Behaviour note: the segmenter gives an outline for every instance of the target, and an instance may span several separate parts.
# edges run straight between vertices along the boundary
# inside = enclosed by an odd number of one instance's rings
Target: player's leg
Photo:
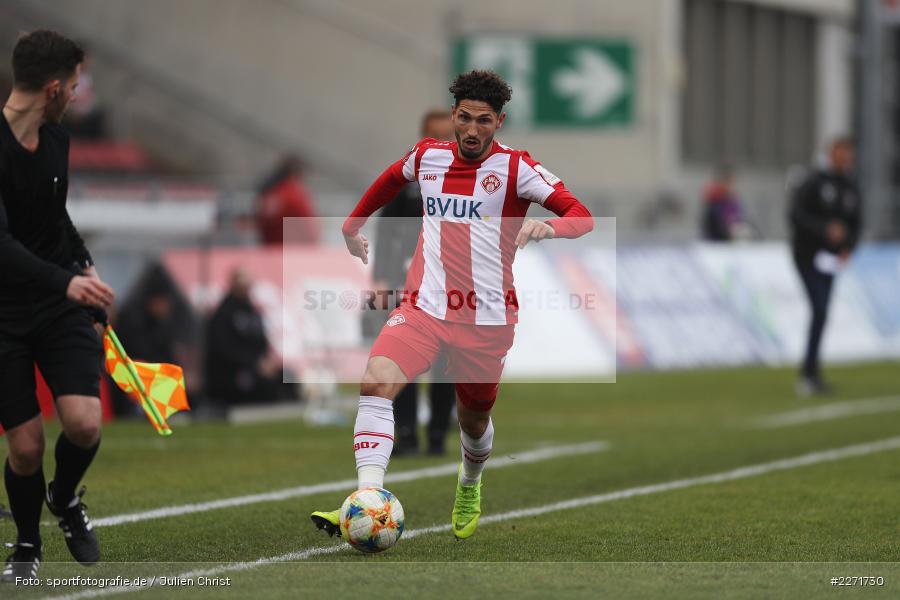
[[[53,480],[48,487],[46,500],[49,509],[56,517],[71,555],[81,564],[93,564],[100,560],[99,542],[88,517],[82,499],[84,488],[76,494],[76,490],[99,449],[102,412],[99,397],[99,368],[102,354],[99,337],[86,310],[76,309],[62,314],[40,330],[38,335],[37,362],[55,397],[62,429],[55,445],[56,466]]]
[[[460,540],[472,535],[476,529],[481,513],[482,472],[491,454],[494,435],[491,410],[495,402],[506,356],[514,337],[514,325],[502,326],[459,326],[455,328],[454,340],[449,353],[449,371],[456,381],[457,407],[460,431],[462,461],[457,480],[455,500],[451,518],[452,532]]]
[[[393,401],[406,384],[428,369],[440,346],[440,322],[412,308],[402,307],[395,310],[373,345],[360,388],[359,407],[355,424],[353,442],[359,489],[371,487],[382,488],[394,441],[394,424]],[[338,521],[339,510],[313,512],[311,518],[316,525],[331,535],[339,534]]]
[[[100,546],[82,499],[86,488],[82,487],[76,494],[76,488],[83,478],[97,453],[100,443],[101,408],[99,398],[94,396],[70,394],[57,398],[57,406],[63,430],[57,439],[55,450],[56,467],[53,480],[49,484],[47,492],[47,506],[57,519],[71,554],[79,563],[90,565],[100,561]]]
[[[8,455],[4,470],[4,480],[11,510],[17,531],[17,537],[12,554],[7,557],[0,580],[4,582],[15,582],[17,577],[35,577],[42,558],[42,544],[40,532],[40,521],[45,490],[45,482],[42,464],[44,437],[41,416],[38,414],[25,422],[8,430],[4,426],[8,449]]]
[[[102,412],[99,398],[80,395],[66,395],[57,399],[57,407],[62,427],[62,431],[57,439],[55,449],[56,469],[54,477],[48,490],[48,496],[56,506],[66,506],[75,501],[76,489],[94,458],[99,448]]]
[[[481,474],[491,453],[494,431],[490,410],[480,410],[469,408],[458,395],[457,400],[457,411],[460,428],[462,463],[462,470],[459,480],[464,485],[473,485],[480,481]]]
[[[395,361],[385,356],[370,356],[360,388],[360,396],[354,430],[353,445],[357,471],[358,490],[371,487],[382,488],[384,477],[393,448],[394,436],[394,418],[392,401],[403,388],[406,382],[406,377]],[[331,536],[340,535],[339,520],[339,509],[328,511],[314,511],[311,515],[311,519],[318,528],[324,530]]]
[[[406,376],[395,360],[384,355],[378,355],[370,357],[360,388],[360,399],[354,430],[353,444],[358,477],[358,489],[373,487],[382,488],[385,473],[388,466],[394,442],[394,425],[393,400],[407,383]]]
[[[8,449],[8,456],[5,466],[5,481],[12,511],[17,528],[17,538],[19,542],[26,542],[40,545],[41,539],[39,525],[45,490],[45,481],[42,465],[45,443],[41,415],[37,415],[24,423],[5,431]]]
[[[4,482],[17,534],[14,552],[7,558],[0,581],[15,582],[15,577],[31,577],[35,575],[42,556],[42,543],[39,526],[46,487],[42,466],[45,443],[40,411],[35,392],[34,364],[30,350],[21,340],[0,335],[0,390],[0,423],[3,427],[8,453],[4,466]]]
[[[480,383],[461,383],[456,385],[457,397],[457,412],[459,421],[462,459],[457,479],[455,498],[451,518],[453,533],[459,540],[469,537],[475,532],[481,513],[481,475],[491,454],[494,432],[490,411],[496,397],[497,385]]]

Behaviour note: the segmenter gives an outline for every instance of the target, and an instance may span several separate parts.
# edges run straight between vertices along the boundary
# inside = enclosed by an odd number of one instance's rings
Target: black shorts
[[[34,368],[36,364],[55,398],[65,395],[79,395],[99,397],[99,381],[102,358],[102,345],[87,310],[73,305],[69,310],[42,319],[37,317],[28,325],[19,324],[15,329],[0,327],[0,425],[7,431],[28,421],[40,413],[36,392],[36,384]]]

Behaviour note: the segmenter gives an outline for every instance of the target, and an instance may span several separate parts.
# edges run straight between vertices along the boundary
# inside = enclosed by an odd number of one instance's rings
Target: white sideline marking
[[[840,402],[828,404],[770,415],[753,420],[752,423],[755,427],[767,429],[785,427],[813,422],[837,419],[849,416],[877,414],[887,412],[900,411],[900,396],[890,396],[852,401]]]
[[[780,471],[853,457],[857,457],[900,448],[900,436],[834,449],[813,452],[795,457],[737,468],[729,471],[637,487],[492,515],[485,516],[480,520],[480,524],[499,522],[629,498],[643,496],[701,485],[737,480]],[[316,547],[252,561],[225,564],[208,569],[192,571],[172,576],[185,578],[214,577],[227,573],[245,571],[261,566],[279,563],[302,561],[314,556],[334,554],[351,548],[345,542],[326,546]],[[97,590],[87,590],[69,595],[55,597],[50,600],[76,600],[137,591],[151,586],[139,587],[109,587]],[[403,540],[427,534],[449,531],[451,525],[445,524],[411,530],[404,533]]]
[[[357,485],[356,478],[284,489],[271,492],[221,499],[207,502],[172,506],[140,512],[94,519],[93,524],[99,527],[107,527],[149,520],[190,514],[266,502],[271,502],[329,492],[355,489]],[[538,462],[555,458],[600,452],[608,449],[609,444],[601,441],[546,447],[491,459],[491,469],[501,468]],[[430,467],[388,474],[385,479],[385,483],[395,483],[456,474],[459,466],[458,461],[434,467]]]

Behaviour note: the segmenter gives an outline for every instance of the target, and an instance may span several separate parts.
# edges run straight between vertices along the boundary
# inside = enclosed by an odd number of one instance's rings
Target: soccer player
[[[513,281],[512,265],[516,251],[531,242],[559,237],[574,238],[589,232],[594,225],[591,215],[558,178],[524,152],[502,145],[493,139],[506,117],[502,107],[511,99],[511,89],[501,77],[491,71],[473,71],[458,76],[449,89],[455,100],[452,110],[455,143],[426,138],[390,167],[374,182],[344,224],[343,232],[349,253],[368,263],[368,241],[358,232],[369,216],[392,199],[407,182],[419,182],[423,205],[423,227],[407,277],[404,301],[391,315],[373,345],[363,379],[354,433],[354,446],[359,488],[381,488],[394,442],[393,400],[405,384],[427,370],[441,349],[448,354],[448,373],[455,383],[462,455],[451,518],[453,534],[461,540],[474,534],[481,512],[481,474],[491,453],[494,428],[490,417],[507,352],[512,345],[518,308]],[[339,511],[312,513],[313,522],[331,535],[339,532]],[[534,202],[560,216],[547,221],[523,219]]]
[[[10,507],[17,529],[17,540],[0,579],[14,583],[17,577],[35,577],[42,555],[40,521],[43,502],[57,518],[72,556],[81,564],[93,564],[100,559],[99,544],[81,500],[85,488],[76,494],[76,488],[98,450],[100,435],[99,369],[102,358],[100,340],[87,306],[104,311],[115,298],[112,289],[100,279],[84,244],[66,211],[69,137],[59,123],[74,96],[84,55],[78,44],[54,32],[41,30],[20,37],[13,51],[13,88],[0,117],[0,341],[0,417],[9,451],[4,476]],[[54,395],[62,427],[55,449],[56,469],[54,478],[47,487],[42,468],[45,441],[35,390],[35,362]]]

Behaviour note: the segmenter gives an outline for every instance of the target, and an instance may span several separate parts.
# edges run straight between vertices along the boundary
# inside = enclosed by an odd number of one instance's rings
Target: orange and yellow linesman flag
[[[104,337],[105,363],[108,372],[119,387],[141,405],[149,420],[160,435],[167,436],[173,434],[166,419],[176,412],[190,409],[187,400],[182,368],[176,365],[161,363],[144,363],[131,361],[111,326],[107,325]]]

